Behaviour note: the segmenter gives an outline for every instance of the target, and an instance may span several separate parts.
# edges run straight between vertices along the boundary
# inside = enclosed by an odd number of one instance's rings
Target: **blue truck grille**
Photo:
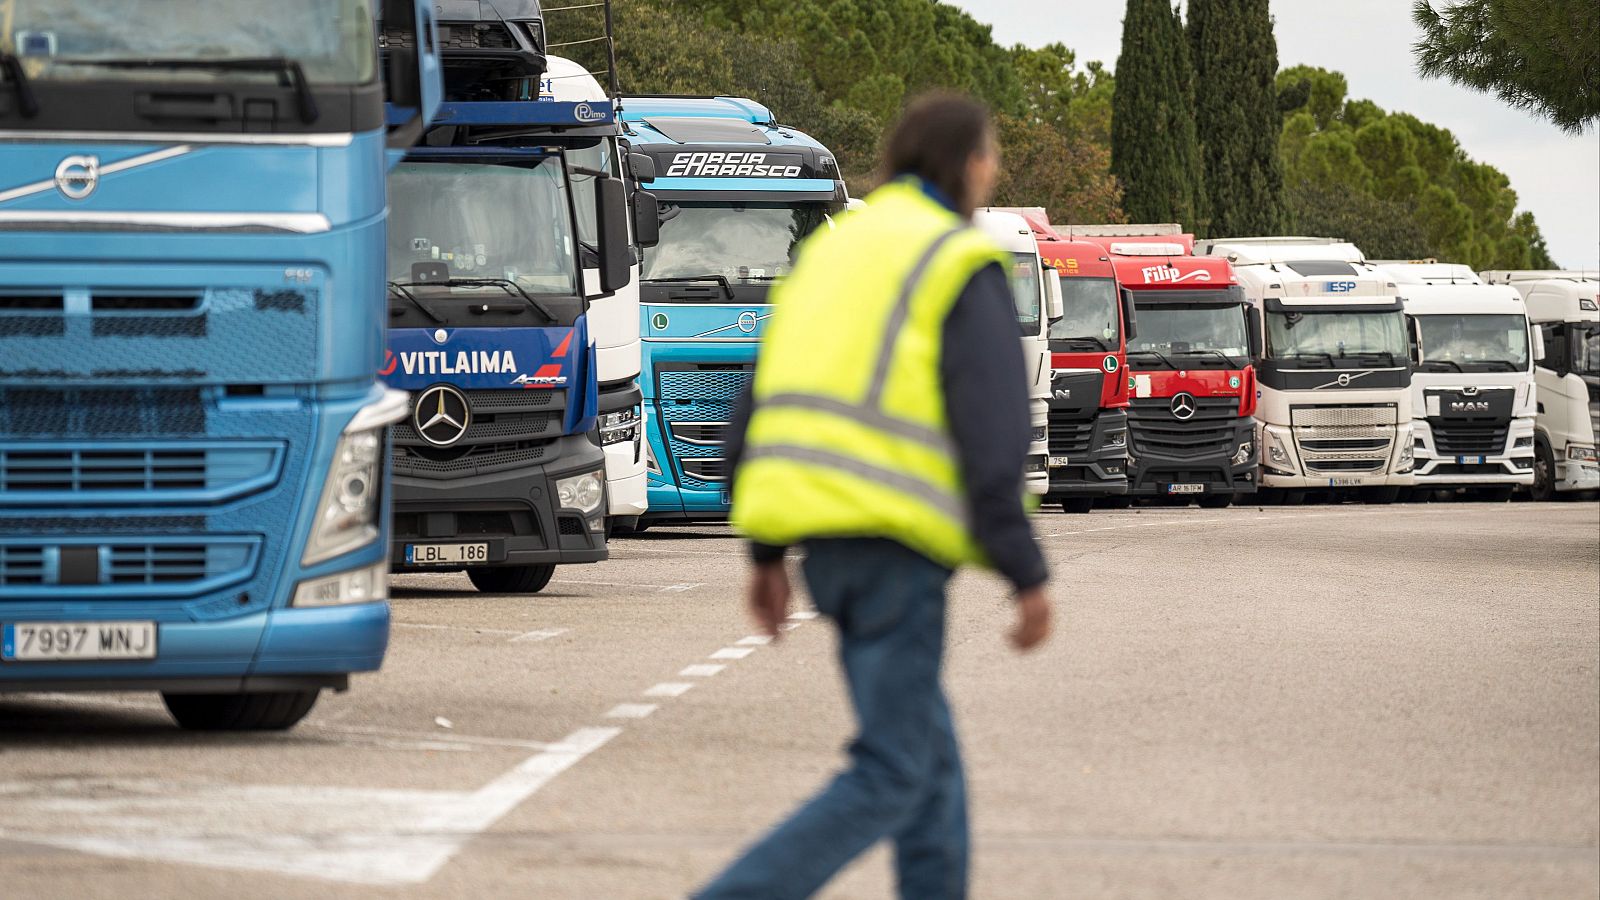
[[[23,436],[46,439],[91,438],[113,438],[121,436],[195,436],[205,434],[207,425],[207,405],[201,401],[200,390],[191,388],[145,388],[123,389],[80,388],[58,389],[0,387],[0,436]]]
[[[748,369],[715,371],[666,371],[658,373],[663,439],[684,487],[699,490],[718,490],[726,486],[727,472],[723,457],[728,425],[737,402],[753,375]]]
[[[232,500],[264,489],[277,482],[284,449],[281,443],[251,442],[223,443],[178,443],[138,446],[131,444],[58,444],[40,443],[0,443],[0,502],[17,505],[139,504],[211,503]]]
[[[0,542],[0,588],[6,589],[3,597],[22,599],[35,592],[59,598],[66,592],[86,598],[111,596],[120,599],[143,596],[168,597],[214,590],[248,579],[254,572],[260,541],[254,537],[205,535],[182,538],[74,538],[57,543],[44,543],[37,538]]]

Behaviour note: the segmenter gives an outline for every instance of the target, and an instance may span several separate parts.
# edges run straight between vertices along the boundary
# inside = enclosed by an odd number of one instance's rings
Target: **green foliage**
[[[1211,236],[1276,234],[1282,225],[1283,170],[1278,151],[1277,49],[1267,0],[1189,0],[1188,31],[1193,53],[1195,77],[1195,117],[1205,176],[1206,207],[1211,218],[1204,231]]]
[[[1428,0],[1416,0],[1412,15],[1423,36],[1415,46],[1419,71],[1424,77],[1445,78],[1471,89],[1495,94],[1506,104],[1541,115],[1569,133],[1579,133],[1586,125],[1600,120],[1600,4],[1592,0],[1458,0],[1436,6]]]
[[[1194,118],[1194,75],[1181,20],[1166,0],[1128,0],[1112,101],[1111,167],[1123,187],[1123,207],[1134,221],[1196,223],[1202,219],[1201,165]]]

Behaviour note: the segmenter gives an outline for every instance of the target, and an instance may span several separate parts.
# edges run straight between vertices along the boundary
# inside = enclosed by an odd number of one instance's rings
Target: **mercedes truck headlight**
[[[1254,456],[1255,446],[1253,440],[1245,440],[1239,444],[1238,449],[1231,461],[1234,466],[1244,465],[1250,462]]]
[[[587,514],[595,512],[603,501],[603,475],[599,473],[586,473],[561,479],[556,482],[556,487],[559,505],[564,508],[575,509]]]
[[[337,606],[371,602],[387,599],[387,586],[388,564],[384,562],[378,564],[301,582],[296,586],[291,605],[298,608]]]
[[[636,406],[630,409],[617,412],[602,414],[599,418],[599,431],[602,446],[634,441],[638,435],[639,423],[639,407]]]
[[[1575,461],[1593,463],[1600,461],[1600,456],[1597,456],[1597,448],[1593,446],[1570,444],[1567,447],[1567,459]]]
[[[379,537],[380,486],[382,474],[383,431],[381,427],[345,433],[340,438],[322,490],[314,523],[303,554],[302,565],[311,565],[369,544]]]
[[[1118,430],[1107,435],[1105,442],[1104,447],[1111,450],[1126,448],[1127,438],[1127,430]]]

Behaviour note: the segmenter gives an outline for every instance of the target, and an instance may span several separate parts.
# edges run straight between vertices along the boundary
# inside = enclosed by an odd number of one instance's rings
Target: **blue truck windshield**
[[[723,276],[733,282],[767,282],[790,272],[797,243],[825,222],[836,207],[826,203],[768,204],[733,202],[663,202],[660,243],[644,253],[642,276],[645,280]]]
[[[388,278],[391,282],[449,284],[456,295],[474,296],[485,292],[504,293],[489,280],[509,282],[530,293],[572,296],[577,294],[575,251],[569,210],[560,158],[551,157],[530,165],[501,165],[481,163],[406,162],[389,175]]]
[[[286,59],[300,63],[309,82],[325,84],[361,84],[374,78],[374,20],[370,0],[218,0],[181,4],[166,0],[3,0],[0,4],[0,52],[21,56],[30,79],[44,80],[111,80],[168,81],[276,79],[276,73],[148,67],[128,68],[85,64],[96,61]]]
[[[1425,371],[1526,371],[1529,364],[1529,342],[1526,318],[1513,314],[1464,314],[1460,315],[1422,315],[1416,317],[1421,332],[1422,358],[1418,368]]]
[[[1090,342],[1101,349],[1111,349],[1117,346],[1120,331],[1116,282],[1111,278],[1063,277],[1061,281],[1063,295],[1064,317],[1051,325],[1049,336],[1051,340],[1068,341],[1080,340]]]
[[[1327,368],[1378,363],[1388,365],[1405,364],[1408,357],[1408,343],[1403,312],[1296,312],[1266,314],[1268,358],[1289,362],[1292,367]],[[1145,328],[1141,317],[1139,329]]]

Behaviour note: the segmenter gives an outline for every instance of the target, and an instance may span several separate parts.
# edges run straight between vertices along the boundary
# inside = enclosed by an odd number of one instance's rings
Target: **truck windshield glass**
[[[1592,376],[1600,375],[1600,326],[1575,326],[1573,330],[1573,368],[1578,374]]]
[[[1161,303],[1139,303],[1137,307],[1138,335],[1128,343],[1129,356],[1143,352],[1148,359],[1169,360],[1175,368],[1231,368],[1235,361],[1247,357],[1249,345],[1242,306],[1234,305]]]
[[[1038,336],[1042,307],[1040,266],[1037,254],[1025,253],[1014,253],[1010,276],[1014,305],[1021,330],[1024,335]]]
[[[505,293],[505,285],[482,284],[489,280],[507,282],[529,293],[576,296],[574,244],[559,156],[524,165],[507,165],[406,162],[389,175],[388,280],[404,285],[424,284],[443,291],[451,279],[472,282],[448,287],[454,295],[479,299],[485,292]]]
[[[278,78],[277,73],[152,67],[125,68],[84,64],[96,61],[286,59],[300,63],[308,82],[326,84],[363,84],[374,78],[374,21],[371,0],[206,0],[200,3],[180,4],[167,0],[0,0],[0,51],[21,57],[28,77],[35,80],[240,81]]]
[[[570,175],[576,203],[579,239],[592,248],[598,247],[594,176],[574,173]],[[566,154],[569,166],[578,167],[610,173],[611,155],[607,143],[598,143],[592,147],[571,149]]]
[[[642,275],[643,280],[663,280],[724,277],[731,282],[768,282],[791,271],[796,245],[838,211],[838,205],[821,203],[769,204],[734,202],[661,202],[660,244],[644,252]]]
[[[1421,332],[1422,358],[1419,368],[1425,370],[1456,371],[1525,371],[1529,364],[1529,348],[1526,319],[1521,315],[1464,314],[1460,315],[1422,315],[1416,317]]]
[[[1295,312],[1266,314],[1268,358],[1289,362],[1291,367],[1322,368],[1370,365],[1405,365],[1409,354],[1405,323],[1402,312]]]
[[[1052,324],[1049,333],[1050,339],[1064,341],[1079,340],[1092,342],[1102,349],[1115,349],[1120,333],[1116,285],[1114,279],[1072,277],[1061,278],[1065,314],[1062,319]]]

